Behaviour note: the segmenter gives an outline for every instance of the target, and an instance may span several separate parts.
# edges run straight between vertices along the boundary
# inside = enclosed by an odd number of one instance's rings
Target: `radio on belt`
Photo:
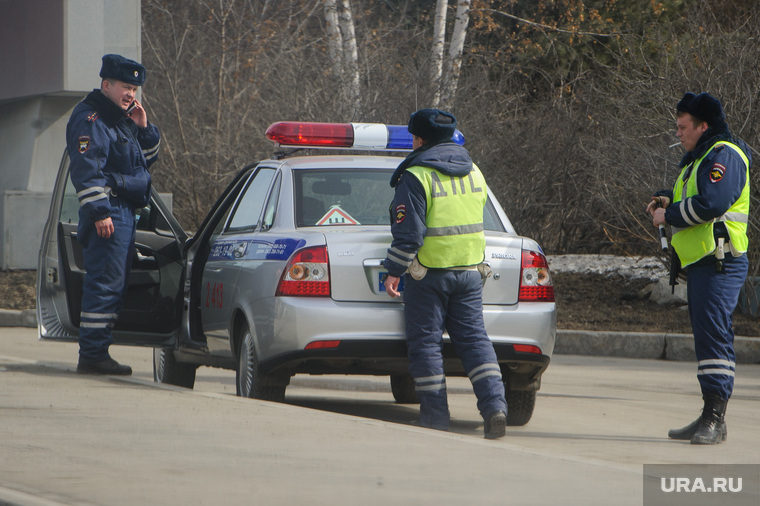
[[[304,122],[278,122],[269,126],[266,132],[266,138],[284,147],[368,150],[403,151],[412,151],[412,135],[404,125],[389,125],[374,123],[326,123]],[[465,141],[464,135],[456,129],[452,141],[460,145],[464,145]]]

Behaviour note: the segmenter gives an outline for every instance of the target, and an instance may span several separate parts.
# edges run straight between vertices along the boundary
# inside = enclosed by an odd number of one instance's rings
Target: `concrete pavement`
[[[149,349],[116,347],[113,355],[134,367],[135,376],[127,378],[74,375],[76,344],[39,342],[30,329],[0,329],[0,504],[13,506],[166,505],[257,504],[288,505],[404,505],[505,504],[511,496],[521,504],[608,504],[608,498],[622,493],[634,499],[641,495],[641,468],[637,465],[614,464],[570,455],[558,458],[549,450],[527,448],[520,442],[482,440],[482,426],[468,394],[468,414],[455,422],[458,432],[445,433],[381,420],[301,407],[246,399],[205,389],[201,385],[193,391],[152,384]],[[362,413],[395,408],[390,392],[382,392],[383,401],[366,401],[378,395],[361,391]],[[322,397],[336,395],[320,391]]]
[[[760,443],[756,436],[760,365],[739,366],[736,391],[730,406],[730,435],[726,444],[700,448],[666,438],[667,429],[692,421],[701,407],[693,363],[556,355],[545,377],[532,421],[525,427],[510,428],[507,438],[495,441],[482,440],[482,427],[467,378],[449,378],[452,431],[445,434],[408,425],[418,407],[394,404],[386,378],[295,377],[284,405],[234,397],[234,372],[202,368],[194,391],[153,384],[150,349],[116,346],[113,356],[131,365],[136,373],[128,379],[74,375],[77,344],[38,341],[32,328],[4,328],[0,332],[0,502],[16,506],[187,504],[226,504],[435,505],[462,504],[581,505],[642,505],[642,463],[756,464]]]

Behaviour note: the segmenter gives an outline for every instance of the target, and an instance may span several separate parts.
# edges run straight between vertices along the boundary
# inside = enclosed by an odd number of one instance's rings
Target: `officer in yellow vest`
[[[482,311],[482,284],[478,265],[484,261],[485,239],[483,228],[483,211],[487,198],[487,186],[479,169],[472,161],[467,150],[451,141],[457,122],[453,114],[435,109],[423,109],[411,114],[408,129],[413,135],[413,152],[399,165],[390,182],[395,191],[391,211],[393,240],[384,264],[389,273],[383,286],[391,297],[399,297],[400,277],[404,276],[404,307],[410,371],[420,403],[420,425],[446,431],[450,424],[442,352],[442,334],[447,329],[453,346],[469,376],[478,400],[478,408],[484,419],[484,436],[489,439],[505,436],[507,407],[502,376],[494,349],[485,329]]]
[[[655,226],[670,224],[672,232],[672,246],[687,274],[687,295],[698,363],[698,378],[702,391],[704,406],[701,416],[687,427],[669,431],[669,438],[689,441],[693,444],[718,444],[727,438],[725,410],[733,389],[735,372],[734,334],[731,318],[749,267],[746,253],[748,245],[747,230],[750,196],[749,170],[751,163],[750,149],[745,142],[732,136],[728,128],[721,103],[708,93],[686,93],[677,106],[677,135],[686,151],[680,165],[682,170],[671,191],[658,191],[647,207]]]

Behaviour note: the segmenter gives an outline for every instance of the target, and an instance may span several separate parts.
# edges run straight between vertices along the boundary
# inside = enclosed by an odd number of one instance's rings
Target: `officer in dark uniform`
[[[450,419],[442,357],[442,334],[447,331],[469,377],[478,400],[478,408],[484,419],[484,437],[491,439],[505,436],[507,405],[501,372],[493,346],[486,333],[482,311],[482,281],[478,266],[484,261],[485,239],[483,228],[483,211],[487,198],[487,186],[479,169],[472,161],[467,150],[451,141],[457,122],[452,114],[435,109],[423,109],[411,114],[408,129],[413,135],[413,151],[399,166],[390,181],[396,193],[391,207],[393,240],[384,264],[389,273],[384,283],[388,295],[398,298],[400,277],[404,276],[404,309],[410,370],[420,402],[420,422],[423,426],[447,431]]]
[[[682,171],[672,190],[656,192],[647,208],[655,226],[670,224],[673,233],[671,243],[679,259],[675,264],[687,269],[687,295],[698,363],[698,378],[702,391],[704,406],[701,416],[687,427],[669,431],[669,438],[689,441],[693,444],[716,444],[726,440],[725,410],[733,389],[735,372],[734,334],[731,318],[749,267],[746,253],[748,246],[747,229],[750,198],[750,179],[751,153],[747,144],[730,133],[721,103],[709,94],[686,93],[677,106],[677,134],[686,152],[680,164]]]
[[[78,373],[128,375],[133,371],[129,366],[121,365],[110,357],[108,350],[113,341],[111,330],[118,317],[126,291],[128,276],[134,252],[136,222],[135,211],[148,203],[151,189],[151,178],[147,168],[157,159],[160,139],[159,129],[148,122],[145,110],[135,98],[138,87],[145,83],[146,69],[139,63],[116,54],[109,54],[102,57],[101,88],[94,90],[75,107],[67,126],[67,149],[70,159],[70,173],[80,204],[77,241],[82,245],[86,272],[84,280],[80,328]]]

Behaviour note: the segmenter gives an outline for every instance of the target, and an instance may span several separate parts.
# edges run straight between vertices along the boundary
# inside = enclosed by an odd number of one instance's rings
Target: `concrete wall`
[[[65,127],[72,109],[93,88],[99,87],[100,79],[98,75],[102,54],[117,53],[139,61],[141,53],[141,33],[140,0],[0,0],[0,123],[0,266],[4,269],[35,269],[43,225],[47,216],[49,199],[65,144]]]

